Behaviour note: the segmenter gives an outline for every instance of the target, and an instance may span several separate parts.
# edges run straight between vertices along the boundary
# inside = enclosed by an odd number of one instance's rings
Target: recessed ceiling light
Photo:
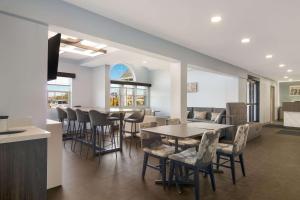
[[[282,68],[286,66],[285,64],[280,64],[279,67]]]
[[[243,38],[241,41],[241,43],[248,44],[246,43],[250,43],[250,38]]]
[[[217,23],[221,21],[222,21],[222,17],[218,15],[216,16],[211,17],[211,22],[213,23]]]
[[[147,62],[148,61],[143,61],[143,64],[146,64]]]
[[[284,76],[285,79],[289,78],[287,77],[289,76]]]
[[[289,73],[294,71],[292,69],[288,69],[287,72]]]
[[[266,57],[266,59],[270,59],[274,56],[272,54],[268,54],[264,57]]]
[[[289,79],[289,81],[293,81],[293,79]]]

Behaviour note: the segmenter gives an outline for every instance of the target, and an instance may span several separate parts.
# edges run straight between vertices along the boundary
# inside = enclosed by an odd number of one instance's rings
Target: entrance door
[[[258,79],[254,77],[250,76],[248,76],[247,87],[247,121],[250,122],[259,122],[259,108],[260,104],[259,100],[260,94],[259,86],[260,84]]]
[[[270,118],[271,122],[275,121],[275,88],[276,87],[272,86],[270,88],[270,116],[271,114]]]

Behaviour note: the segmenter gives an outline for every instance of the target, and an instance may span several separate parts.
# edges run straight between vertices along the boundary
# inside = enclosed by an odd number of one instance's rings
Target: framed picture
[[[292,96],[300,96],[300,85],[292,85],[294,86],[289,86],[289,95]]]
[[[191,83],[187,83],[187,92],[190,93],[194,93],[198,92],[198,83],[196,82],[189,82]]]

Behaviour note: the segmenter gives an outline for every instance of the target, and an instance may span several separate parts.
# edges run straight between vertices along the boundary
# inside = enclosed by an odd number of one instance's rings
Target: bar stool
[[[119,128],[121,117],[121,113],[113,113],[108,116],[108,120],[112,122],[113,123],[112,127],[112,131],[115,133],[117,130],[117,134],[115,135],[117,138],[118,143],[119,141],[118,139],[119,137],[118,131],[120,127]]]
[[[105,137],[104,132],[105,134],[105,128],[108,127],[109,132],[112,136],[111,137],[112,141],[111,139],[112,146],[116,146],[114,133],[112,130],[113,123],[109,119],[109,115],[105,113],[101,113],[95,110],[90,110],[89,113],[90,120],[93,133],[92,140],[93,145],[93,149],[96,150],[96,146],[98,142],[99,146],[99,155],[98,166],[100,163],[100,156],[101,152],[105,147]],[[102,138],[102,148],[101,145],[101,136]],[[116,155],[117,157],[117,153],[116,151]],[[100,132],[99,130],[100,128]],[[98,137],[98,141],[97,139]]]
[[[77,118],[75,110],[74,110],[70,108],[66,108],[67,118],[68,123],[67,132],[69,134],[71,134],[76,132],[76,124]],[[73,127],[72,125],[73,123]]]
[[[75,136],[72,141],[72,147],[73,145],[73,141],[75,141],[74,144],[73,151],[75,151],[76,143],[78,140],[80,143],[80,157],[82,152],[82,147],[83,143],[84,143],[88,144],[90,141],[88,137],[87,125],[90,123],[89,113],[81,110],[80,109],[76,109],[76,113],[78,125],[78,129]]]
[[[64,129],[64,122],[66,118],[67,120],[67,115],[66,110],[65,112],[62,108],[58,107],[56,109],[57,111],[59,122],[61,122],[62,124],[63,131]]]
[[[134,139],[135,136],[136,138],[136,134],[139,133],[139,130],[137,130],[137,125],[138,123],[142,123],[144,121],[145,111],[141,112],[135,112],[128,117],[124,119],[123,135],[128,138],[130,138],[129,155],[130,157],[131,155],[131,151],[132,143]],[[127,131],[125,128],[126,123],[130,123],[131,126],[130,131]],[[129,136],[126,135],[126,133],[129,133]],[[134,131],[133,129],[134,126]]]

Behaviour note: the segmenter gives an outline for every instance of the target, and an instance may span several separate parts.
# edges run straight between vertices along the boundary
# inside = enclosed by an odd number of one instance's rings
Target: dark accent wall
[[[295,81],[297,82],[280,82],[279,85],[280,102],[281,105],[283,101],[284,102],[287,102],[300,101],[300,96],[290,96],[289,93],[289,86],[296,85],[300,85],[300,81]]]

